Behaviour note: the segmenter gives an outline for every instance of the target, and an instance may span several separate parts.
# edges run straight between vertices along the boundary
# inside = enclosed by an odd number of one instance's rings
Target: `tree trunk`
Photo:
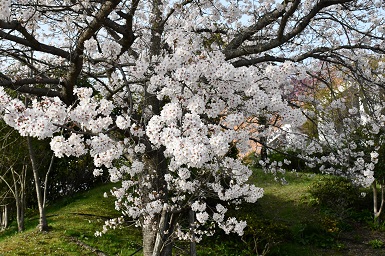
[[[265,136],[260,136],[259,140],[261,145],[260,157],[262,161],[263,161],[267,160],[268,156],[267,151],[267,137]],[[267,127],[267,118],[264,116],[259,116],[258,119],[258,124],[260,125],[258,131],[260,133],[262,133],[266,131]]]
[[[151,145],[147,144],[146,152],[142,157],[142,162],[145,164],[143,177],[150,175],[154,176],[151,180],[151,188],[143,186],[140,188],[142,195],[142,200],[143,204],[150,202],[149,194],[154,192],[158,194],[163,203],[167,203],[167,186],[164,177],[167,171],[167,162],[163,153],[163,149],[154,150]],[[153,216],[147,223],[142,223],[143,243],[143,252],[144,256],[163,255],[161,256],[171,255],[172,251],[172,243],[170,250],[170,245],[166,246],[167,240],[164,236],[165,235],[164,231],[169,231],[168,222],[169,213],[163,209],[161,214]],[[152,8],[151,12],[153,16],[151,24],[151,35],[150,56],[149,60],[152,61],[152,57],[160,55],[161,51],[162,34],[164,30],[163,15],[162,11],[163,7],[163,4],[161,0],[152,0]],[[156,95],[148,93],[146,88],[145,90],[146,98],[146,105],[150,106],[154,115],[159,115],[163,102],[157,99]],[[167,236],[171,235],[169,232]]]
[[[153,252],[153,256],[159,256],[165,244],[164,237],[165,226],[167,210],[167,204],[164,204],[158,226],[157,231]]]
[[[8,206],[6,205],[4,205],[0,208],[2,208],[0,219],[0,224],[1,228],[0,230],[6,229],[8,225]]]
[[[17,173],[11,165],[8,170],[11,174],[13,183],[8,183],[3,176],[0,176],[0,179],[3,180],[8,187],[12,194],[15,200],[16,212],[16,217],[18,229],[19,233],[20,232],[24,231],[24,214],[25,210],[26,192],[25,187],[26,179],[27,167],[25,164],[22,169],[21,173]],[[1,212],[2,218],[1,224],[4,228],[8,226],[8,208],[6,204]]]
[[[8,226],[9,221],[8,218],[9,220],[8,211],[8,205],[4,205],[3,204],[0,218],[1,222],[1,229],[6,229]]]
[[[6,206],[1,206],[0,222],[0,230],[1,230],[5,229],[4,224],[5,207]]]
[[[155,192],[162,201],[167,202],[167,188],[164,179],[164,175],[167,167],[162,151],[158,150],[157,152],[149,155],[147,159],[144,159],[145,171],[143,175],[141,184],[146,184],[151,183],[151,187],[145,186],[141,186],[140,188],[143,204],[151,202],[150,195]],[[144,256],[148,256],[171,255],[171,251],[169,254],[164,254],[165,246],[165,242],[169,239],[164,237],[165,231],[168,230],[167,224],[168,222],[168,214],[166,204],[161,213],[151,217],[147,216],[142,221],[143,245],[143,252]],[[154,177],[150,180],[145,180],[149,173],[153,173]]]
[[[380,183],[381,193],[381,202],[379,207],[378,196],[377,182],[376,180],[372,183],[373,199],[373,208],[374,222],[377,224],[381,223],[380,222],[380,217],[384,206],[385,200],[385,190],[384,183],[383,181],[381,185]]]
[[[174,230],[174,225],[175,223],[173,219],[172,220],[173,215],[168,212],[168,208],[166,202],[163,207],[161,215],[158,226],[155,243],[154,248],[153,256],[167,256],[172,255],[173,242],[169,239]]]
[[[14,185],[14,189],[13,192],[15,200],[16,212],[16,217],[18,229],[18,232],[22,232],[25,228],[24,221],[25,198],[25,188],[24,184],[25,180],[24,177],[25,177],[24,173],[26,173],[26,167],[24,166],[21,174],[17,174],[13,168],[13,167],[10,168]],[[17,184],[19,183],[20,185]]]
[[[189,214],[190,231],[191,235],[190,248],[190,256],[195,256],[197,255],[196,248],[195,231],[195,213],[194,211],[190,209]]]
[[[27,141],[29,152],[33,173],[35,184],[36,193],[37,197],[39,213],[39,222],[38,229],[41,231],[48,231],[48,225],[45,212],[45,207],[44,196],[42,192],[41,185],[39,177],[38,169],[37,168],[35,155],[32,146],[32,142],[30,137],[27,137]]]
[[[9,209],[8,205],[4,205],[3,220],[3,226],[5,230],[8,227],[9,223]]]
[[[16,216],[17,222],[18,232],[20,232],[24,231],[25,227],[24,222],[24,206],[22,204],[20,199],[17,199],[16,202],[16,212],[17,210]]]
[[[49,176],[50,172],[52,169],[53,164],[55,156],[54,153],[51,158],[50,164],[46,174],[45,176],[44,185],[43,203],[43,207],[45,210],[45,206],[47,198],[48,181]]]
[[[157,223],[155,217],[153,220],[149,220],[148,223],[144,224],[142,224],[143,246],[143,255],[146,256],[152,256],[153,254],[155,244],[156,232]]]

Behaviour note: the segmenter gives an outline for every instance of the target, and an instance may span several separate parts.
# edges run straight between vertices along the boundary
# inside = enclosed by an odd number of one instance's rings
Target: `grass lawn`
[[[112,230],[100,238],[94,236],[95,231],[101,230],[105,220],[119,216],[119,214],[114,208],[114,202],[113,198],[104,198],[103,193],[109,190],[114,185],[108,184],[70,198],[61,201],[49,208],[47,214],[49,224],[51,228],[50,232],[44,233],[40,233],[35,230],[38,223],[36,216],[26,220],[27,227],[25,232],[20,233],[16,233],[16,228],[12,226],[6,231],[0,234],[0,255],[96,255],[92,250],[79,246],[79,242],[83,243],[111,255],[129,255],[135,252],[141,245],[141,236],[140,231],[134,228]]]
[[[324,214],[316,207],[309,205],[309,196],[306,192],[311,184],[322,177],[318,175],[301,173],[287,173],[286,178],[289,183],[285,185],[275,182],[271,174],[266,174],[256,169],[251,181],[265,190],[265,196],[255,204],[244,205],[241,210],[232,210],[233,214],[247,221],[249,225],[245,230],[245,235],[241,237],[234,235],[227,236],[219,231],[212,237],[205,238],[198,246],[198,255],[261,255],[266,247],[269,251],[268,255],[290,256],[355,255],[382,255],[380,250],[372,248],[367,237],[372,237],[371,241],[379,240],[376,245],[382,241],[383,232],[366,230],[363,234],[362,229],[354,230],[349,235],[355,243],[347,242],[340,238],[341,231],[336,226],[336,221]],[[0,255],[97,255],[98,250],[108,255],[133,255],[141,246],[141,234],[139,229],[132,226],[121,229],[111,230],[101,237],[94,237],[95,231],[100,231],[105,220],[120,216],[114,208],[114,198],[110,197],[106,198],[102,196],[112,188],[114,184],[108,184],[60,201],[48,208],[48,219],[51,230],[46,233],[40,233],[35,230],[38,223],[36,215],[26,219],[26,232],[17,233],[15,225],[0,233]],[[174,255],[188,255],[188,243],[179,243],[174,251]],[[355,244],[359,245],[357,251],[367,250],[365,254],[355,254],[352,248]],[[134,255],[142,255],[140,251]]]

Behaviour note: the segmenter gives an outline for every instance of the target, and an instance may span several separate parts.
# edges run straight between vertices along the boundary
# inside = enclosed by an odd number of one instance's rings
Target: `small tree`
[[[11,196],[15,202],[17,226],[18,226],[18,231],[24,231],[24,214],[27,202],[28,186],[27,179],[27,171],[29,166],[25,156],[22,155],[26,152],[23,148],[24,144],[22,142],[21,137],[2,122],[1,125],[1,140],[0,175],[0,180],[3,185],[2,187],[6,189],[4,195],[6,197]],[[4,226],[7,226],[9,211],[9,207],[8,205],[10,201],[6,198],[2,198],[1,202],[5,202],[2,208],[2,211]]]
[[[9,171],[13,180],[10,183],[5,179],[5,175],[0,177],[7,186],[13,197],[15,201],[16,211],[16,217],[18,229],[19,232],[23,232],[25,227],[24,222],[24,214],[26,206],[26,176],[27,166],[24,164],[22,170],[16,171],[14,166],[9,167],[5,173],[6,175]],[[8,214],[6,207],[4,207],[4,213],[3,211],[4,216]]]
[[[45,175],[44,184],[44,188],[42,188],[40,178],[38,165],[35,152],[33,148],[31,137],[27,137],[27,141],[29,156],[31,163],[34,179],[36,194],[39,212],[39,223],[38,227],[40,231],[48,231],[49,228],[45,211],[46,201],[47,197],[48,179],[50,173],[53,165],[54,156],[51,157],[51,160]]]

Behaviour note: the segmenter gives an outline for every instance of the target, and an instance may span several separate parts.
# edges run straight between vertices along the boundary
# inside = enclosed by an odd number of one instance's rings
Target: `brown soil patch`
[[[348,232],[344,232],[340,234],[339,241],[343,247],[336,255],[353,256],[385,256],[385,247],[379,248],[373,248],[369,241],[377,240],[381,240],[385,245],[385,232],[376,230],[372,230],[359,224],[354,224],[353,229]]]

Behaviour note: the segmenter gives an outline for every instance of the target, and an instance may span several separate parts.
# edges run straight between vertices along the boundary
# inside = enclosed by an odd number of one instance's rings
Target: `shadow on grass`
[[[288,194],[285,198],[285,193],[280,193],[279,197],[270,191],[255,204],[243,204],[240,210],[229,210],[228,216],[235,216],[239,220],[246,220],[248,225],[245,229],[242,237],[233,234],[227,235],[222,231],[218,231],[213,237],[204,238],[203,242],[199,246],[199,251],[198,255],[254,255],[291,256],[338,255],[333,249],[333,254],[330,254],[330,249],[338,247],[337,238],[337,233],[329,232],[329,225],[334,225],[334,223],[324,223],[322,218],[317,210],[305,203],[299,200],[295,200]],[[282,189],[289,190],[292,188],[284,187]]]

